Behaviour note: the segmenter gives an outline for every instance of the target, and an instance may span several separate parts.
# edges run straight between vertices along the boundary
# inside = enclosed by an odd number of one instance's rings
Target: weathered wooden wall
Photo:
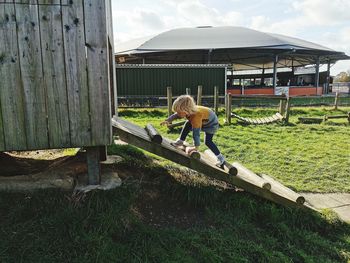
[[[109,55],[113,55],[113,41],[110,0],[10,0],[0,1],[0,151],[40,149],[106,145],[111,142],[111,88],[114,84],[113,79],[113,73],[110,69]]]

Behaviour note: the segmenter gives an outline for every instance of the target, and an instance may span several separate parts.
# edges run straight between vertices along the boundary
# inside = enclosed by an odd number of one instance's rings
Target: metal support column
[[[319,74],[320,60],[320,56],[318,56],[316,61],[316,65],[315,80],[316,94],[317,96],[317,89],[319,85]]]
[[[273,75],[273,84],[274,92],[275,94],[275,90],[277,85],[277,68],[278,56],[276,53],[274,60]]]
[[[326,88],[325,93],[328,94],[330,90],[329,87],[330,89],[330,61],[329,59],[327,65],[327,69],[326,84]]]

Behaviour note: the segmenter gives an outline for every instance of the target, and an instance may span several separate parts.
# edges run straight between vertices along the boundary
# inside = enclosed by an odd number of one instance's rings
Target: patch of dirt
[[[0,153],[0,176],[7,176],[24,175],[36,173],[49,167],[54,161],[55,160],[40,160],[27,158],[23,158],[15,156],[5,153]]]
[[[160,191],[156,188],[144,187],[141,192],[141,193],[134,206],[131,208],[135,215],[145,223],[154,227],[162,228],[163,227],[175,227],[185,229],[192,228],[192,227],[205,224],[204,209],[191,207],[183,204],[179,204],[177,200],[175,200],[165,193]]]
[[[9,176],[26,175],[39,173],[52,167],[58,165],[73,156],[66,156],[63,150],[42,150],[40,151],[11,152],[0,153],[0,176],[9,177]]]

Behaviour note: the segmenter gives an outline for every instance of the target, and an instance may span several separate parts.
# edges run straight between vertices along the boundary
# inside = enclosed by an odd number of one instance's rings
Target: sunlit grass
[[[317,116],[346,114],[350,108],[342,108],[336,111],[329,107],[316,107],[314,108],[293,108],[291,112],[290,123],[285,125],[281,124],[263,125],[242,125],[233,120],[233,124],[228,126],[222,125],[214,139],[229,162],[236,161],[240,162],[257,173],[263,173],[268,174],[297,191],[322,192],[350,192],[350,125],[346,119],[336,119],[319,124],[298,124],[298,116]],[[149,123],[153,124],[162,135],[175,140],[180,132],[181,128],[171,131],[159,124],[166,116],[166,111],[160,109],[148,110],[128,110],[120,112],[120,116],[143,126]],[[243,108],[238,108],[234,111],[243,116],[260,117],[272,115],[278,110],[274,108],[253,109]],[[223,125],[224,113],[221,109],[219,116],[220,121]],[[202,142],[201,151],[206,149]],[[191,143],[191,136],[187,140]]]

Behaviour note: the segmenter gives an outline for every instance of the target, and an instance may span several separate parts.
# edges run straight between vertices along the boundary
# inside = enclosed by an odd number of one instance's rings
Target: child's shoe
[[[216,163],[217,166],[222,166],[224,164],[225,160],[224,156],[221,154],[220,154],[216,156],[218,160]]]
[[[184,141],[179,138],[177,139],[173,142],[172,143],[173,146],[178,147],[183,146],[184,145]]]

